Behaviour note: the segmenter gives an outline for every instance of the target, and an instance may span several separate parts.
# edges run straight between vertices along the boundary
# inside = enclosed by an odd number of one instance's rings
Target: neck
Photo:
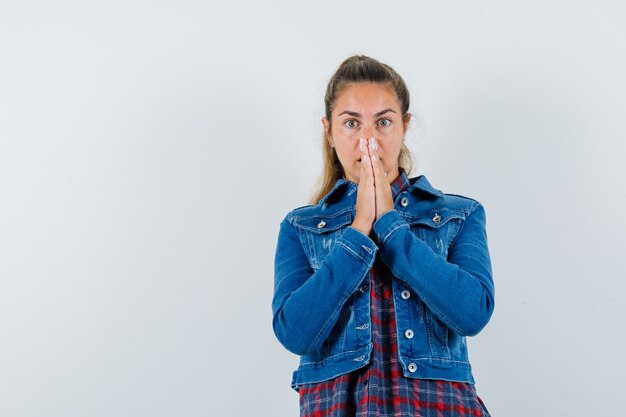
[[[395,166],[397,167],[392,168],[387,174],[387,179],[389,184],[393,183],[400,175],[400,172],[399,167]]]

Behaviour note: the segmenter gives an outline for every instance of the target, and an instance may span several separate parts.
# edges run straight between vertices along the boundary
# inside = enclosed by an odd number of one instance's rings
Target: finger
[[[372,211],[373,220],[376,216],[377,208],[377,200],[376,196],[377,192],[376,187],[377,182],[375,178],[374,171],[372,165],[372,155],[370,154],[369,145],[366,138],[365,143],[364,151],[362,158],[363,163],[363,167],[365,171],[365,176],[367,183],[370,197],[373,204],[372,208],[373,212]]]
[[[377,151],[378,150],[378,146],[375,138],[372,138],[369,143],[370,155],[371,155],[373,175],[377,178],[380,178],[381,184],[386,178],[386,174],[380,160],[380,157]]]
[[[373,189],[375,182],[374,175],[372,170],[372,166],[371,159],[368,155],[363,155],[361,165],[361,174],[362,182],[368,189],[373,191]]]
[[[373,183],[374,179],[374,175],[372,167],[371,157],[370,156],[368,143],[367,139],[361,139],[363,144],[362,148],[362,162],[361,166],[365,173],[365,178],[370,179]]]
[[[368,154],[366,148],[366,142],[364,138],[359,138],[359,148],[361,152],[361,156],[360,171],[361,179],[365,179],[366,169],[366,164],[365,166],[366,157]]]
[[[368,148],[367,143],[367,139],[360,138],[359,141],[359,147],[361,150],[361,177],[359,181],[360,184],[367,185],[368,187],[374,185],[374,174],[372,170],[372,162],[369,156]]]
[[[377,176],[374,167],[374,159],[377,157],[373,149],[374,145],[373,138],[371,138],[368,142],[366,139],[368,158],[370,162],[369,166],[369,170],[373,180],[374,186],[375,188],[378,182],[376,178]],[[377,193],[376,189],[375,192]]]
[[[387,179],[387,174],[384,169],[384,167],[380,158],[377,151],[377,143],[375,139],[376,138],[372,138],[370,147],[371,151],[372,160],[373,174],[375,178],[376,184],[381,184],[381,187],[376,187],[377,195],[385,196],[389,192],[390,194],[390,185]]]

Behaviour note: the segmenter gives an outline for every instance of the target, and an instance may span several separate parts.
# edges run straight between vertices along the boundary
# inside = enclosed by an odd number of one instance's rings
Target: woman
[[[485,210],[477,200],[454,194],[444,193],[431,185],[424,175],[409,178],[411,156],[404,142],[410,119],[408,90],[402,78],[390,67],[366,56],[353,56],[344,61],[329,81],[325,97],[324,138],[324,165],[321,188],[310,204],[290,211],[281,222],[275,257],[275,281],[272,305],[274,333],[283,346],[300,357],[299,368],[293,373],[292,388],[300,393],[300,416],[490,416],[476,392],[465,337],[478,334],[489,320],[494,308],[494,287],[487,243]]]

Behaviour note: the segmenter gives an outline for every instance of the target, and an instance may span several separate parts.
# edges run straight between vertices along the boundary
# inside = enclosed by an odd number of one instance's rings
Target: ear
[[[330,123],[328,119],[324,116],[323,116],[321,120],[323,125],[325,136],[328,140],[331,147],[334,147],[334,143],[332,137],[330,133]]]
[[[408,129],[411,118],[411,113],[407,113],[404,118],[404,127],[403,125],[404,134],[405,136]]]

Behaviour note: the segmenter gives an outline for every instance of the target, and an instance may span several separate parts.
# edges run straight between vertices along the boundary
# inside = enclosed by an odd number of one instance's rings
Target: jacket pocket
[[[407,215],[406,220],[409,225],[412,232],[431,247],[434,252],[442,257],[447,258],[449,248],[461,227],[462,222],[466,217],[464,212],[450,209],[443,207],[438,209],[428,211],[417,216]]]
[[[341,237],[345,228],[351,224],[352,219],[350,209],[346,209],[342,211],[331,215],[320,216],[302,217],[294,219],[294,225],[299,231],[303,244],[306,248],[305,251],[309,259],[311,267],[315,270],[319,269],[320,265],[325,257],[332,249],[335,245],[337,240]]]

